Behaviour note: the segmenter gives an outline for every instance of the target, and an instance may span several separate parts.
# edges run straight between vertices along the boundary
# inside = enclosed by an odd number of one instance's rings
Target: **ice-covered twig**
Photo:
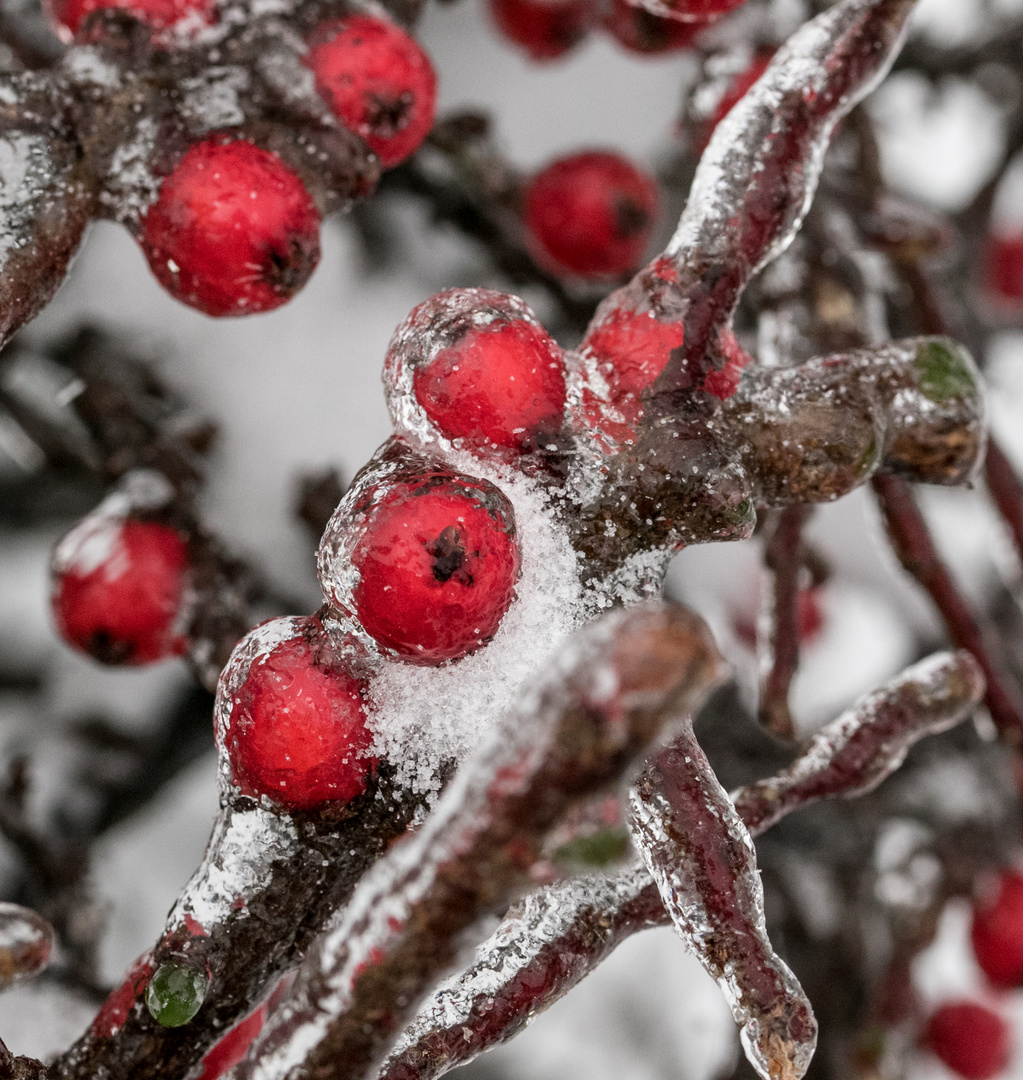
[[[921,482],[955,485],[969,480],[981,460],[986,437],[985,410],[982,381],[970,356],[962,347],[945,338],[917,338],[810,361],[792,368],[748,368],[734,397],[725,402],[721,411],[729,430],[728,440],[736,447],[755,486],[761,505],[826,502],[847,494],[881,468]]]
[[[762,888],[750,835],[695,738],[691,724],[686,724],[670,745],[661,751],[645,772],[630,797],[630,825],[636,843],[679,935],[723,990],[739,1028],[746,1056],[763,1080],[801,1080],[816,1048],[817,1025],[809,1002],[792,972],[776,953],[767,937]]]
[[[1002,655],[1000,641],[981,615],[974,611],[963,595],[937,552],[926,522],[909,485],[899,477],[880,475],[874,478],[873,485],[893,549],[903,566],[929,594],[944,622],[949,636],[956,645],[972,654],[982,670],[987,684],[985,702],[1003,737],[1014,746],[1023,746],[1023,700]]]
[[[799,615],[800,577],[803,566],[803,527],[807,512],[804,506],[797,505],[780,510],[765,543],[764,562],[771,576],[767,604],[766,635],[758,625],[757,639],[761,665],[759,712],[761,723],[772,733],[785,738],[793,738],[794,728],[789,703],[789,689],[799,664]]]
[[[961,721],[982,699],[986,684],[980,665],[968,651],[936,654],[913,666],[875,692],[860,700],[854,707],[816,734],[791,766],[776,775],[738,789],[732,797],[736,809],[752,835],[764,831],[792,811],[827,797],[855,798],[871,791],[901,765],[910,747],[924,736],[940,733]]]
[[[725,362],[717,341],[750,277],[790,244],[811,204],[834,127],[883,77],[900,48],[914,0],[843,0],[799,29],[778,51],[763,76],[717,128],[698,166],[684,214],[665,254],[599,306],[589,333],[620,311],[650,311],[659,321],[684,323],[685,340],[659,376],[654,389],[667,395],[689,388],[696,377]]]
[[[384,765],[379,775],[341,821],[325,820],[315,813],[291,816],[265,810],[252,799],[236,798],[221,812],[202,864],[171,911],[163,937],[151,956],[150,971],[166,959],[184,960],[209,969],[210,980],[204,1004],[192,1021],[182,1027],[164,1027],[151,1017],[143,999],[144,982],[122,1003],[123,1015],[99,1022],[50,1068],[53,1080],[92,1080],[97,1076],[145,1076],[151,1080],[179,1080],[213,1043],[268,992],[282,973],[296,964],[335,911],[346,902],[368,868],[421,809],[423,800],[391,785]]]
[[[581,631],[568,645],[553,668],[514,712],[495,726],[485,745],[465,763],[423,828],[390,851],[361,884],[349,906],[303,965],[290,999],[270,1024],[234,1077],[363,1077],[381,1062],[398,1031],[439,976],[456,962],[467,932],[482,915],[501,909],[522,884],[546,833],[572,803],[615,781],[667,723],[692,711],[720,674],[720,658],[704,623],[685,609],[661,604],[610,614]]]
[[[586,877],[557,884],[531,894],[478,949],[472,967],[444,982],[406,1031],[380,1074],[380,1080],[430,1080],[516,1035],[527,1021],[562,997],[632,932],[670,921],[654,884],[639,866],[618,873]],[[865,777],[874,785],[899,766],[911,744],[968,716],[983,694],[983,679],[969,655],[942,653],[923,661],[854,706],[817,735],[805,752],[784,772],[732,793],[733,803],[752,836],[758,835],[783,816],[817,799],[850,797],[863,791]]]

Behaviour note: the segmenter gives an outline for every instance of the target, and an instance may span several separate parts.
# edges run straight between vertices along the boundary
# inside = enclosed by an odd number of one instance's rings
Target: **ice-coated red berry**
[[[352,551],[351,561],[360,578],[353,592],[355,612],[366,632],[384,649],[408,661],[431,666],[468,655],[487,643],[493,636],[512,601],[520,563],[510,503],[491,484],[441,474],[393,484],[368,511],[363,533]]]
[[[430,326],[432,333],[420,335],[417,345],[429,339],[430,347],[417,357],[412,376],[412,391],[420,407],[440,433],[470,449],[495,447],[526,452],[558,432],[563,422],[566,394],[563,352],[519,300],[491,290],[455,289],[436,295],[413,311],[391,349],[406,349],[404,327]],[[396,359],[388,356],[389,370]]]
[[[433,124],[436,106],[436,78],[428,55],[410,35],[386,19],[369,15],[355,15],[321,24],[311,37],[305,63],[314,73],[317,89],[336,116],[364,140],[378,156],[383,167],[391,168],[415,152],[427,136]]]
[[[572,155],[551,163],[530,181],[524,196],[524,221],[541,259],[564,271],[588,278],[623,274],[637,267],[648,244],[658,205],[658,194],[655,182],[628,160],[614,153],[591,151]]]
[[[993,890],[974,903],[971,939],[974,953],[979,965],[991,981],[999,986],[1012,987],[1023,985],[1023,875],[1012,871],[1001,873]]]
[[[62,37],[69,39],[76,34],[82,21],[95,11],[110,9],[124,10],[156,30],[163,30],[189,20],[203,26],[212,22],[216,4],[214,0],[52,0],[47,6],[52,19]]]
[[[153,273],[174,297],[211,316],[232,316],[273,310],[289,300],[306,282],[318,263],[320,215],[301,179],[275,154],[246,141],[212,137],[191,146],[165,181],[142,223],[141,243]]]
[[[989,238],[987,246],[987,277],[988,285],[995,298],[1015,306],[1023,305],[1023,231],[1010,233],[996,233]]]
[[[56,546],[52,567],[53,584],[52,607],[57,628],[66,642],[106,664],[143,665],[183,652],[186,642],[176,628],[184,597],[189,561],[187,539],[168,525],[96,514],[84,519]]]
[[[1010,1030],[1004,1019],[991,1009],[972,1000],[949,1001],[941,1006],[930,1016],[925,1035],[925,1043],[949,1068],[967,1080],[989,1080],[1004,1070],[1009,1062],[1011,1054]]]
[[[366,725],[363,683],[337,660],[316,619],[308,619],[307,633],[295,632],[257,654],[233,690],[224,739],[233,777],[243,795],[263,796],[290,811],[309,810],[328,802],[347,803],[362,793],[374,762],[368,752],[372,739]]]
[[[595,5],[589,0],[490,0],[490,10],[496,26],[505,37],[521,47],[535,60],[541,61],[555,59],[569,51],[584,38],[595,18]]]
[[[263,1005],[234,1027],[215,1044],[205,1055],[202,1060],[203,1070],[197,1080],[217,1080],[242,1060],[251,1044],[262,1029],[267,1015],[267,1006]]]
[[[613,0],[604,21],[605,29],[627,50],[642,54],[660,54],[688,48],[704,24],[684,21],[653,14],[640,7],[633,6],[628,0]]]
[[[697,149],[700,153],[705,149],[715,129],[718,125],[761,77],[765,72],[773,56],[773,52],[759,52],[747,67],[733,76],[729,81],[711,116],[697,128],[694,141]]]

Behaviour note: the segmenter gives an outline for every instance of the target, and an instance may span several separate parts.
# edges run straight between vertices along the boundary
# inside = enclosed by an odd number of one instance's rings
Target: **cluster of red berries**
[[[991,1007],[969,1000],[944,1002],[929,1018],[924,1037],[925,1044],[951,1069],[966,1080],[990,1080],[1008,1068],[1013,1052],[1010,1027],[1002,1016]],[[992,889],[974,903],[971,931],[971,945],[977,963],[995,990],[1006,991],[1023,987],[1023,874],[1010,870],[1000,874]]]
[[[700,30],[742,4],[746,0],[659,0],[653,3],[640,5],[624,0],[614,0],[605,7],[597,0],[491,0],[490,7],[495,24],[505,37],[523,49],[535,60],[542,61],[558,58],[572,49],[594,29],[602,29],[629,51],[644,54],[660,54],[688,48]]]
[[[157,196],[139,224],[139,242],[156,277],[176,298],[214,317],[270,311],[289,300],[306,282],[318,263],[321,210],[299,172],[275,153],[253,143],[242,129],[225,129],[189,146],[161,181]],[[382,16],[355,14],[321,23],[307,35],[302,60],[314,76],[316,89],[336,118],[368,144],[384,168],[391,168],[416,151],[431,129],[436,107],[436,78],[428,56],[404,30]],[[122,9],[161,32],[206,26],[216,18],[215,0],[54,0],[50,12],[60,34],[69,40],[86,31],[90,14],[110,8]],[[164,44],[174,44],[164,33]]]

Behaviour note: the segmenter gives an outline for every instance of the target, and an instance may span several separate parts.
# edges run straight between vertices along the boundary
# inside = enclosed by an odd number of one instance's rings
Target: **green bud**
[[[554,860],[561,864],[594,868],[603,868],[624,858],[628,850],[629,840],[628,831],[620,826],[601,830],[591,835],[578,837],[559,848],[554,855]]]
[[[147,1008],[156,1021],[165,1027],[179,1027],[187,1023],[196,1015],[203,1003],[208,987],[208,977],[206,972],[194,966],[181,963],[165,962],[159,966],[149,982],[146,997]]]
[[[915,361],[916,368],[919,373],[919,390],[929,399],[939,405],[951,400],[969,397],[977,393],[977,379],[971,358],[965,349],[948,339],[927,341],[919,348]]]

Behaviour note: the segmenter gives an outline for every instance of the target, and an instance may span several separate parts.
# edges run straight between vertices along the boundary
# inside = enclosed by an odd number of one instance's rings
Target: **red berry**
[[[187,540],[174,529],[163,524],[125,519],[98,512],[83,520],[57,544],[52,562],[53,586],[52,606],[58,630],[68,643],[105,664],[141,665],[182,653],[187,642],[176,630],[183,602],[189,560]]]
[[[587,334],[580,348],[582,355],[594,364],[602,385],[598,390],[593,383],[583,396],[588,420],[617,441],[632,441],[635,425],[644,414],[643,400],[675,351],[681,349],[685,337],[682,322],[661,322],[651,313],[617,309]]]
[[[520,564],[512,506],[503,494],[487,481],[460,475],[412,453],[404,443],[393,440],[352,486],[326,530],[319,551],[320,581],[334,606],[353,613],[382,650],[409,662],[430,666],[465,657],[490,641],[512,601]]]
[[[1010,1031],[1007,1024],[996,1012],[978,1003],[966,1000],[949,1002],[936,1009],[928,1022],[925,1040],[930,1049],[951,1069],[967,1080],[989,1080],[1007,1067],[1011,1053]]]
[[[975,903],[971,935],[973,948],[978,964],[992,982],[1000,986],[1013,987],[1023,984],[1023,874],[1007,871],[1000,875],[995,892]]]
[[[274,154],[243,140],[229,141],[214,137],[191,146],[173,172],[165,179],[142,224],[141,244],[154,274],[174,297],[212,316],[224,316],[269,311],[288,301],[306,282],[319,261],[319,214],[301,179]]]
[[[399,423],[405,397],[410,391],[432,425],[445,437],[475,451],[497,447],[516,452],[530,451],[556,435],[563,423],[566,394],[563,353],[520,299],[495,291],[478,289],[454,289],[438,294],[416,308],[397,332],[388,354],[386,366],[392,409]],[[405,364],[412,370],[409,388]]]
[[[765,72],[773,56],[773,52],[763,52],[757,54],[747,68],[733,76],[727,85],[711,116],[698,127],[694,141],[698,152],[702,153],[717,126],[746,94]]]
[[[218,739],[225,746],[235,781],[243,794],[266,798],[288,810],[308,810],[327,802],[347,803],[365,791],[366,778],[375,763],[368,753],[371,742],[363,698],[364,686],[337,653],[316,617],[277,620],[259,627],[239,644],[218,689]]]
[[[197,1080],[217,1080],[242,1060],[251,1044],[260,1032],[267,1017],[267,1006],[263,1005],[233,1028],[216,1043],[205,1055],[202,1060],[203,1071]]]
[[[157,30],[163,30],[189,19],[201,25],[206,25],[213,21],[216,0],[52,0],[48,5],[49,13],[61,36],[69,40],[76,34],[82,21],[95,10],[122,9]]]
[[[987,248],[987,278],[990,289],[996,298],[1018,307],[1023,301],[1023,232],[1011,233],[994,234],[989,238]]]
[[[600,152],[583,152],[558,160],[547,167],[530,182],[524,197],[524,220],[542,259],[583,278],[624,274],[638,266],[649,241],[659,199],[655,182],[619,154]]]
[[[428,56],[415,40],[387,19],[366,15],[355,15],[321,25],[313,35],[305,62],[315,75],[317,89],[335,114],[373,149],[385,169],[396,165],[416,151],[432,128],[436,104],[436,78]]]
[[[682,21],[655,15],[624,0],[614,0],[604,22],[605,28],[622,46],[630,51],[645,54],[657,54],[685,49],[691,45],[697,33],[703,28],[703,24]]]
[[[495,23],[504,36],[526,50],[533,59],[538,61],[554,59],[568,52],[585,37],[595,17],[594,6],[590,0],[490,0],[490,10]]]

